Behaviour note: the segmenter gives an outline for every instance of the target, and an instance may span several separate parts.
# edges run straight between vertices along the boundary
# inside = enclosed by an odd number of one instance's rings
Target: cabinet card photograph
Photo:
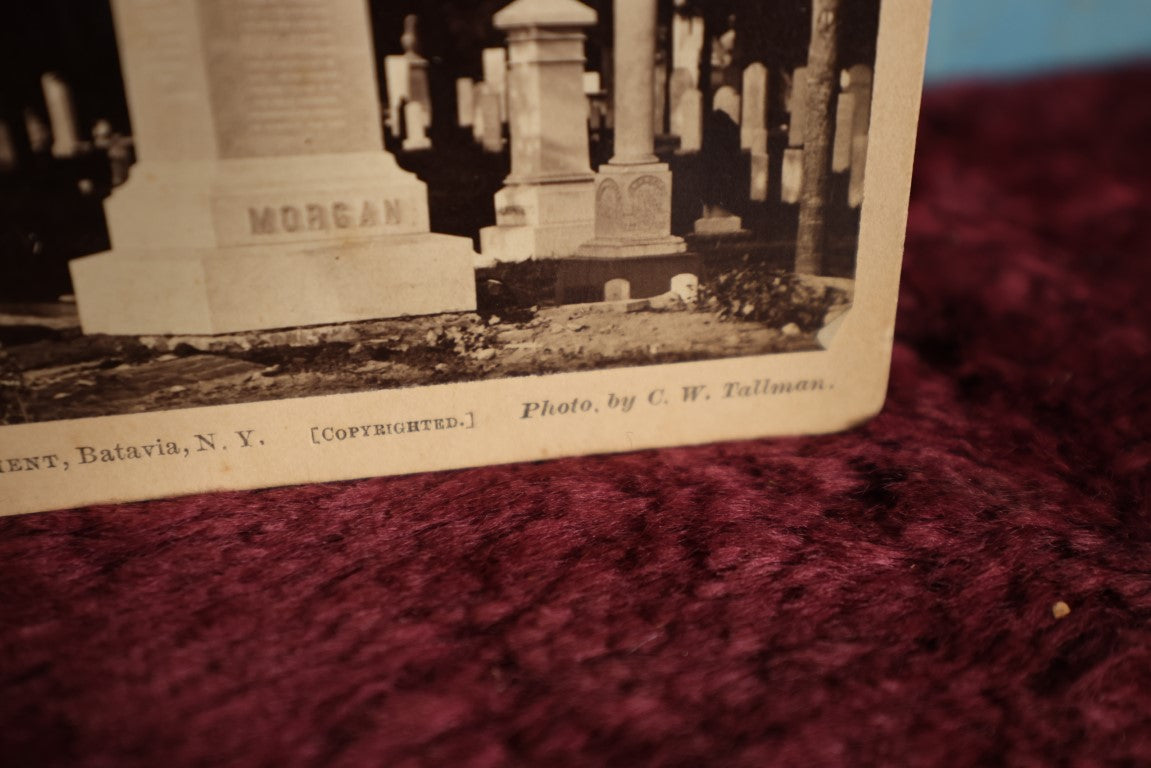
[[[18,11],[0,36],[11,61],[0,82],[0,514],[226,489],[248,488],[847,428],[879,412],[885,395],[927,31],[928,0],[283,0],[46,0]]]

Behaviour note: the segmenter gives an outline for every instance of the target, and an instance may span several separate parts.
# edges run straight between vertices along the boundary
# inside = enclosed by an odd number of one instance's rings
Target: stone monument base
[[[694,234],[698,236],[749,236],[749,231],[743,228],[740,217],[732,215],[727,216],[705,217],[698,219],[694,222]]]
[[[215,249],[115,250],[73,260],[70,266],[83,332],[126,335],[159,334],[215,334],[471,310],[476,308],[472,242],[466,238],[435,234],[412,234],[288,247],[272,245]]]
[[[700,276],[701,260],[697,254],[685,252],[661,255],[620,258],[597,258],[575,257],[557,261],[556,301],[562,304],[600,302],[605,300],[605,287],[608,281],[620,279],[627,280],[630,285],[630,299],[648,298],[666,293],[672,289],[671,281],[676,275],[689,274]]]
[[[594,235],[594,204],[595,197],[594,176],[589,173],[586,177],[543,183],[514,183],[501,189],[495,196],[497,225],[481,229],[480,236],[483,263],[524,261],[533,258],[562,258],[570,255]]]

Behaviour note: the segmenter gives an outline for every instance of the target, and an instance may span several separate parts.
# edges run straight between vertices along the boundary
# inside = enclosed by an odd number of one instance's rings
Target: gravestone
[[[594,234],[595,177],[589,163],[588,102],[584,90],[584,29],[597,23],[597,12],[576,0],[516,0],[494,15],[494,25],[508,34],[509,67],[507,76],[511,169],[502,189],[495,196],[496,225],[480,231],[481,250],[486,263],[568,256]]]
[[[405,137],[402,147],[405,152],[431,150],[432,144],[428,136],[428,129],[427,118],[422,104],[416,101],[412,101],[404,104]]]
[[[477,144],[482,144],[484,136],[484,118],[482,97],[487,88],[486,84],[482,80],[474,83],[472,100],[473,110],[473,116],[471,124],[473,139]]]
[[[52,144],[51,151],[54,157],[71,157],[78,153],[81,148],[77,123],[71,91],[68,85],[55,73],[50,72],[44,74],[41,79],[43,93],[51,125]]]
[[[428,68],[428,62],[419,52],[418,27],[418,17],[410,14],[404,17],[404,31],[401,37],[401,44],[404,49],[404,56],[407,61],[408,84],[406,94],[407,99],[422,105],[426,124],[431,126],[433,118],[433,113]]]
[[[705,38],[705,22],[702,17],[686,16],[676,12],[672,18],[672,70],[682,69],[690,75],[690,87],[698,87],[702,52]],[[676,6],[681,8],[684,4],[683,0],[677,0]]]
[[[693,87],[692,76],[688,71],[681,69],[674,69],[671,74],[668,84],[668,108],[670,124],[669,130],[674,135],[679,135],[675,125],[675,114],[684,93]]]
[[[656,0],[614,0],[613,91],[615,131],[612,160],[600,166],[595,178],[595,214],[594,237],[582,245],[570,258],[561,259],[556,280],[557,299],[562,302],[602,299],[605,284],[614,279],[628,280],[632,297],[645,298],[667,293],[672,275],[695,270],[700,258],[687,252],[685,240],[671,234],[672,194],[672,171],[656,156],[653,111],[658,8]]]
[[[769,156],[766,152],[758,152],[753,150],[751,154],[750,181],[749,197],[752,201],[761,202],[767,201],[769,193],[769,175],[770,171]]]
[[[482,51],[482,68],[484,81],[498,96],[500,122],[507,122],[507,84],[506,86],[508,58],[506,49],[502,47],[495,48],[487,48]]]
[[[385,80],[388,108],[387,123],[393,137],[399,139],[403,133],[403,105],[409,98],[409,61],[405,55],[389,55],[384,58]]]
[[[802,192],[803,180],[803,150],[799,148],[788,148],[784,152],[781,176],[781,201],[787,203],[798,203]]]
[[[679,153],[695,153],[700,151],[702,147],[703,97],[701,92],[695,88],[689,88],[681,94],[672,116],[673,132],[680,137]]]
[[[751,150],[756,132],[766,130],[767,105],[768,101],[768,70],[762,63],[756,62],[744,69],[743,79],[741,127],[741,149]]]
[[[788,105],[790,116],[788,134],[790,147],[800,147],[804,145],[805,141],[808,80],[806,67],[802,67],[795,70],[792,80],[791,96]]]
[[[868,134],[854,136],[852,143],[852,162],[850,172],[848,195],[849,205],[854,208],[860,207],[864,199],[864,188],[868,141]]]
[[[501,109],[502,97],[498,91],[486,83],[481,83],[478,92],[476,127],[479,132],[481,145],[484,151],[495,154],[503,152],[503,125],[501,119]]]
[[[852,144],[855,134],[856,100],[856,95],[850,92],[838,93],[836,104],[835,128],[832,157],[832,171],[842,173],[850,168],[852,157]]]
[[[457,125],[461,128],[468,128],[473,125],[475,109],[474,95],[475,91],[475,84],[471,78],[457,78],[456,83]]]
[[[658,60],[653,72],[654,90],[654,99],[653,122],[657,134],[662,134],[667,130],[668,100],[668,73],[665,65]]]
[[[630,283],[627,279],[619,278],[615,278],[607,281],[604,285],[604,301],[610,302],[631,300],[631,287]]]
[[[719,88],[716,92],[713,99],[713,110],[722,112],[728,116],[736,126],[740,125],[741,113],[741,101],[739,93],[733,88],[725,85]]]
[[[129,180],[104,203],[112,250],[70,262],[80,317],[84,332],[122,334],[209,334],[475,309],[473,253],[469,239],[429,233],[426,185],[400,168],[383,147],[368,12],[363,0],[114,0],[114,17],[139,161]]]
[[[596,71],[588,71],[583,73],[583,92],[588,96],[598,94],[602,92],[601,77],[600,73]]]
[[[694,274],[690,273],[682,273],[673,276],[670,281],[671,291],[680,297],[686,304],[691,305],[695,303],[698,297],[699,278]]]
[[[9,172],[15,170],[18,164],[18,159],[11,130],[6,122],[0,120],[0,172]]]

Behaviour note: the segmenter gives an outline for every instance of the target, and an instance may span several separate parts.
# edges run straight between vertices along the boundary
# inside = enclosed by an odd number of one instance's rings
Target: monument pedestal
[[[480,231],[481,251],[485,262],[519,262],[534,258],[562,258],[570,255],[595,234],[593,217],[595,193],[594,176],[589,173],[585,177],[549,183],[514,183],[501,189],[495,196],[497,224]]]
[[[615,278],[630,282],[630,298],[646,298],[670,291],[672,277],[685,273],[698,274],[699,257],[688,253],[684,239],[670,235],[670,206],[671,172],[665,163],[653,162],[627,165],[607,164],[601,167],[596,181],[595,222],[595,238],[581,245],[572,257],[561,263],[557,280],[557,299],[562,303],[601,301],[605,299],[605,284]]]
[[[355,321],[475,309],[474,255],[470,239],[425,233],[304,246],[267,245],[222,249],[179,249],[160,253],[145,249],[116,250],[74,260],[70,264],[84,333],[125,334],[213,334]]]
[[[481,249],[484,263],[567,257],[581,244],[592,237],[594,230],[594,175],[590,169],[587,124],[587,102],[583,92],[585,28],[596,23],[597,12],[575,0],[516,0],[493,16],[496,28],[507,31],[509,56],[506,77],[511,145],[511,174],[495,197],[496,226],[481,230]]]

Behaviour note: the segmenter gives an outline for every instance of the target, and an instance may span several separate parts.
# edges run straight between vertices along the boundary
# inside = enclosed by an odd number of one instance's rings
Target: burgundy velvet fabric
[[[1151,520],[1149,514],[1151,206],[1151,67],[929,93],[924,113],[890,396],[885,412],[865,427],[841,435],[721,445],[65,511],[0,520],[0,764],[7,766],[749,766],[1151,766]],[[1058,600],[1071,608],[1061,621],[1051,611]]]

